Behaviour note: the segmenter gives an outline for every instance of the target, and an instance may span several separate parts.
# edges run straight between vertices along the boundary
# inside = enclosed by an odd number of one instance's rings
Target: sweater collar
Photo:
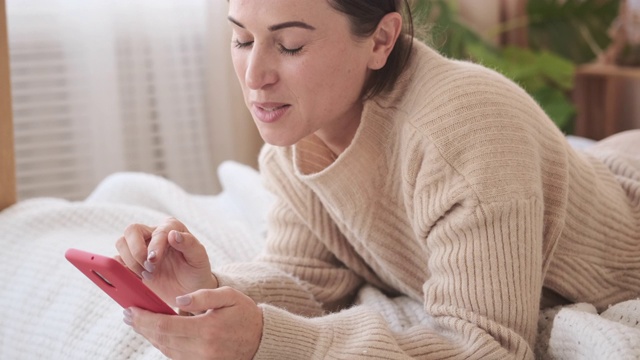
[[[379,173],[380,160],[389,145],[389,139],[393,126],[393,120],[386,110],[380,108],[376,101],[367,101],[363,109],[361,122],[350,145],[337,157],[327,148],[321,140],[313,135],[303,140],[294,146],[294,155],[293,159],[296,176],[322,198],[323,202],[335,204],[339,208],[347,209],[356,205],[375,191],[373,180],[383,175]]]

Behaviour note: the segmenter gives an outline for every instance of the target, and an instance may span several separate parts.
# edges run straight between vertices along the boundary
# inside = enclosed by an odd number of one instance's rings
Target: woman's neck
[[[362,106],[358,110],[351,115],[349,120],[341,119],[334,124],[329,128],[321,129],[315,132],[315,134],[336,157],[343,153],[353,140],[360,124],[362,112]]]

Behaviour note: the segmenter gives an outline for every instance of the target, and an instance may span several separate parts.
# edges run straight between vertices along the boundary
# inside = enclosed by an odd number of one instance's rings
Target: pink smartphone
[[[65,258],[70,262],[113,299],[124,308],[133,307],[138,307],[152,312],[172,315],[176,315],[175,311],[152,291],[131,271],[113,258],[91,253],[76,249],[71,248],[66,251]]]

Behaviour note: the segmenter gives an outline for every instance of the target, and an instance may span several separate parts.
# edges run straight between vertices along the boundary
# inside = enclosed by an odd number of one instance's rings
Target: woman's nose
[[[253,90],[262,89],[277,82],[278,77],[276,69],[273,65],[274,61],[267,56],[267,54],[254,46],[250,55],[245,74],[245,82],[248,87]]]

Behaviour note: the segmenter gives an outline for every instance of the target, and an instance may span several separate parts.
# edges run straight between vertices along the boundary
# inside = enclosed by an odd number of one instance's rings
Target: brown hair
[[[405,0],[328,0],[330,5],[335,9],[347,15],[350,20],[352,33],[358,37],[366,37],[372,35],[382,18],[388,13],[397,12],[404,15],[404,28],[389,56],[385,65],[380,69],[373,72],[364,87],[363,94],[367,97],[371,97],[392,89],[408,60],[412,50],[412,42],[414,34],[413,23],[409,3]]]

